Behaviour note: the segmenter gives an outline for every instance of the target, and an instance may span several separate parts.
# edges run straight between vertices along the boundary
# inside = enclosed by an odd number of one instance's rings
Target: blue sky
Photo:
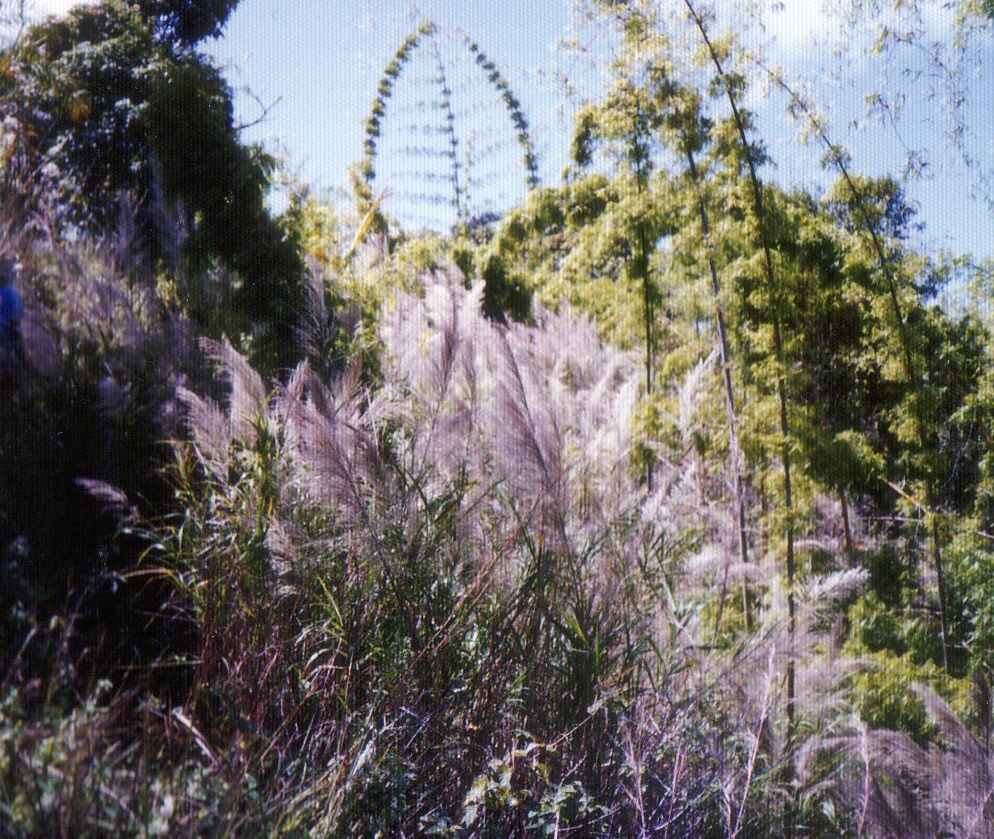
[[[285,155],[302,179],[317,187],[345,194],[348,167],[362,157],[363,127],[385,64],[421,16],[437,21],[461,131],[491,151],[478,153],[478,210],[507,207],[524,197],[523,172],[507,116],[466,57],[459,32],[468,33],[503,71],[528,117],[538,151],[542,183],[556,183],[566,159],[572,106],[563,89],[564,77],[595,93],[609,58],[610,37],[597,27],[579,26],[567,0],[417,0],[242,0],[221,40],[207,46],[237,91],[239,119],[248,122],[261,115],[260,103],[271,106],[265,120],[245,131],[245,136]],[[974,134],[965,145],[981,168],[969,172],[945,137],[949,124],[942,100],[941,80],[933,78],[918,46],[899,49],[889,57],[864,55],[872,36],[845,26],[838,0],[754,0],[763,11],[761,28],[743,29],[739,22],[727,19],[749,43],[763,46],[769,63],[783,65],[792,79],[808,83],[813,99],[829,117],[832,137],[852,150],[855,170],[871,174],[900,173],[909,149],[925,148],[930,162],[929,176],[907,183],[908,196],[918,204],[927,248],[945,247],[983,257],[994,257],[994,218],[983,201],[971,198],[980,173],[994,174],[994,111],[991,107],[993,52],[989,31],[974,40],[965,111]],[[392,102],[377,164],[378,186],[389,185],[394,212],[408,224],[444,225],[448,209],[416,204],[404,198],[406,171],[431,167],[404,149],[423,143],[414,137],[419,127],[439,120],[430,109],[433,64],[427,52],[409,66]],[[756,90],[749,103],[758,113],[760,133],[777,165],[768,175],[782,183],[817,188],[830,180],[818,167],[822,149],[801,144],[780,97]],[[940,0],[923,0],[922,31],[937,43],[953,39],[952,17]],[[894,102],[903,108],[897,121],[867,115],[866,94],[883,88],[895,91]],[[68,0],[33,0],[34,13],[66,11]],[[556,46],[572,34],[587,53]],[[908,15],[893,17],[893,27],[910,26]],[[724,14],[736,4],[725,1],[718,6]]]
[[[251,129],[248,136],[261,141],[283,141],[293,163],[307,181],[329,188],[346,188],[348,166],[362,157],[363,129],[384,67],[406,35],[416,28],[418,16],[407,3],[364,0],[329,3],[299,0],[276,4],[262,0],[244,0],[230,22],[224,40],[209,47],[236,86],[248,84],[262,103],[276,103],[265,123]],[[506,112],[469,58],[460,33],[468,33],[503,70],[528,117],[538,149],[543,183],[554,182],[562,168],[568,122],[557,114],[562,98],[557,95],[554,71],[561,57],[555,46],[570,24],[567,3],[526,0],[442,2],[421,1],[418,12],[439,24],[439,43],[447,65],[461,134],[476,135],[477,146],[500,146],[497,155],[478,154],[494,170],[480,175],[498,203],[515,203],[525,197],[524,172]],[[434,98],[429,80],[436,72],[432,56],[425,50],[409,64],[391,101],[377,163],[379,185],[389,185],[388,209],[413,211],[411,200],[404,201],[405,173],[414,167],[440,168],[403,150],[409,146],[428,143],[416,126],[425,123],[425,102]],[[441,222],[449,210],[422,206],[406,222]],[[243,120],[259,112],[258,102],[242,99]],[[483,109],[474,108],[473,98],[485,100]],[[440,124],[437,113],[429,115],[428,123]],[[516,21],[528,21],[528,25],[508,25]]]

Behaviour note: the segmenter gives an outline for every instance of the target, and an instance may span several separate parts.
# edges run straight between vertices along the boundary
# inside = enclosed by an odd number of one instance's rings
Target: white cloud
[[[779,50],[792,55],[803,50],[833,31],[837,26],[837,21],[833,19],[832,13],[826,10],[824,0],[781,0],[771,4],[771,8],[764,17],[767,35],[774,39]]]
[[[798,57],[817,46],[840,48],[858,42],[864,48],[868,48],[884,26],[895,32],[907,33],[912,37],[939,39],[952,35],[955,18],[953,4],[940,2],[908,4],[896,3],[892,8],[886,4],[881,8],[863,7],[848,0],[765,0],[763,20],[767,36],[775,40],[776,48],[787,56]]]

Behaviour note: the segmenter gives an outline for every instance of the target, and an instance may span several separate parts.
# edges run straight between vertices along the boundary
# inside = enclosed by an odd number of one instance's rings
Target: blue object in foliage
[[[22,305],[20,296],[16,289],[11,286],[0,286],[0,392],[5,391],[16,385],[24,360],[18,322],[22,314]]]
[[[23,309],[20,295],[16,289],[10,286],[0,287],[0,327],[7,326],[11,324],[22,317]]]

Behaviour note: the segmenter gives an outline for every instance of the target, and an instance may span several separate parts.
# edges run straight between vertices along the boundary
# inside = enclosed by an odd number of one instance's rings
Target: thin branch
[[[260,97],[248,88],[244,88],[242,92],[249,96],[259,106],[261,113],[258,117],[248,122],[242,122],[235,126],[235,132],[239,133],[246,129],[256,126],[266,121],[270,113],[282,100],[282,95],[276,98],[273,102],[268,105],[264,104]]]

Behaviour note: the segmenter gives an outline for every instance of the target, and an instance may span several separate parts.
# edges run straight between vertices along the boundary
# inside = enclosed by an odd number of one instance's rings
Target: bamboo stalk
[[[771,296],[771,317],[774,341],[774,351],[778,369],[777,387],[781,440],[780,458],[784,477],[784,498],[787,520],[785,528],[788,620],[788,648],[786,683],[787,693],[786,722],[786,750],[788,754],[793,750],[796,733],[796,677],[793,646],[796,624],[796,607],[794,591],[795,564],[793,503],[789,441],[788,393],[786,377],[785,357],[778,304],[782,295],[782,289],[776,280],[761,185],[746,134],[744,121],[739,110],[734,93],[722,65],[721,59],[710,38],[703,20],[690,0],[685,0],[685,4],[702,38],[728,99],[747,165],[752,189],[754,208],[759,226],[765,273]],[[794,820],[793,807],[789,807],[785,817],[785,833],[789,838],[794,832]]]
[[[790,98],[794,106],[807,117],[811,126],[828,150],[854,201],[863,227],[868,232],[887,284],[888,292],[898,327],[906,376],[910,386],[917,391],[921,385],[921,379],[916,368],[906,321],[900,302],[890,262],[875,225],[867,212],[864,196],[849,173],[843,154],[828,136],[823,125],[814,115],[808,106],[780,76],[757,62]],[[934,517],[934,477],[929,469],[925,482],[925,515],[933,517],[930,532],[932,558],[937,580],[944,670],[948,673],[949,641],[947,622],[947,596],[939,533]],[[919,445],[923,453],[927,450],[927,437],[920,399],[916,400],[914,416]]]
[[[730,353],[720,296],[720,287],[712,247],[708,212],[700,186],[700,180],[692,149],[688,143],[686,152],[690,174],[696,191],[702,237],[706,246],[712,296],[714,305],[724,390],[726,415],[729,437],[729,457],[732,465],[733,487],[737,509],[739,552],[741,561],[745,564],[749,563],[748,530],[742,474],[742,466],[737,427],[737,416],[731,372]],[[750,627],[750,615],[747,585],[743,579],[742,590],[742,603],[746,626]],[[716,620],[715,635],[717,635],[721,612]]]

